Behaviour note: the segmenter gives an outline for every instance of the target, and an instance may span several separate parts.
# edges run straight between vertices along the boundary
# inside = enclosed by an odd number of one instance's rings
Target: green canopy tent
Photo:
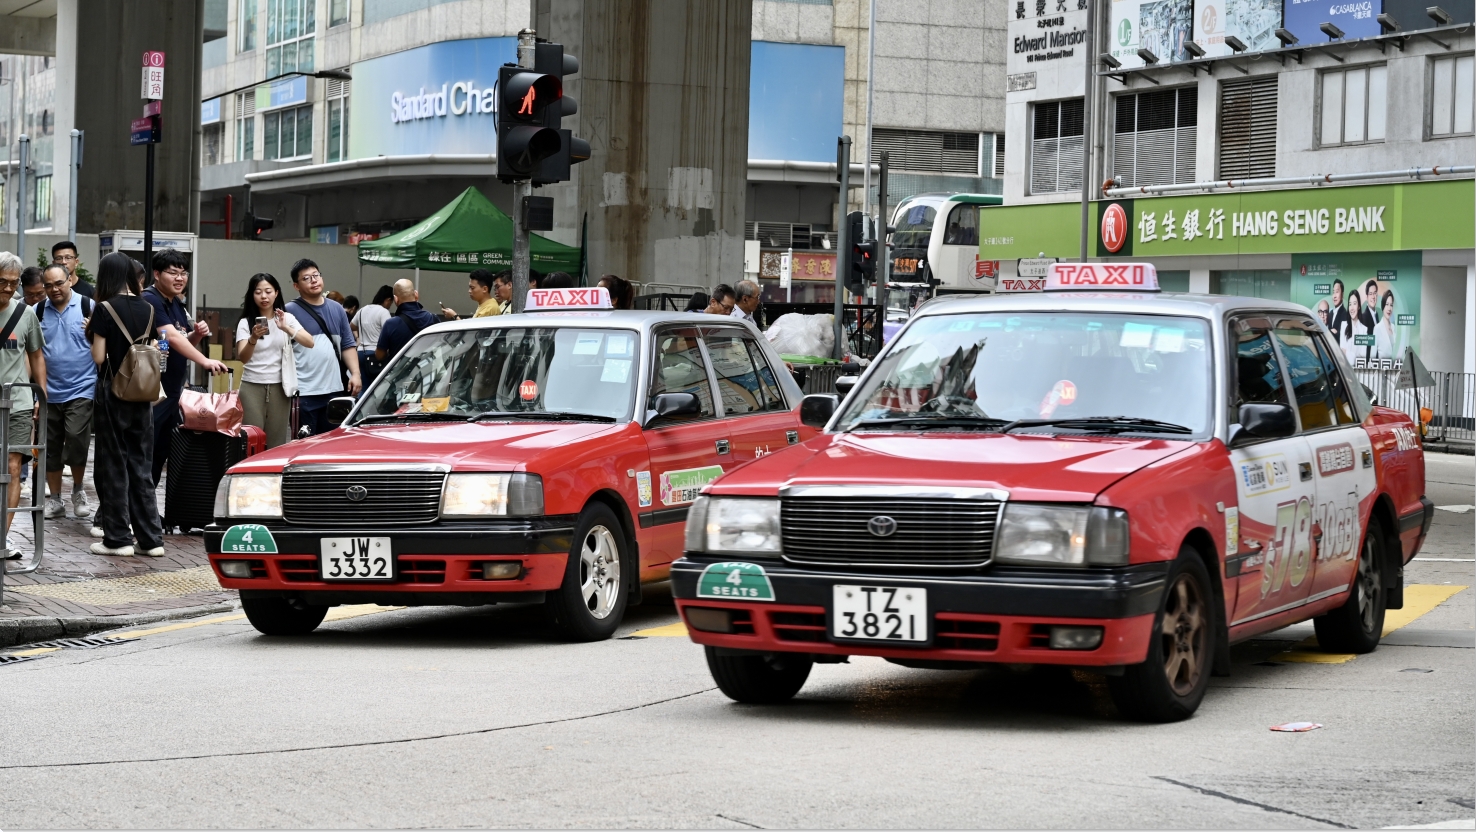
[[[455,199],[423,221],[405,230],[384,238],[359,243],[359,262],[386,268],[463,272],[484,268],[494,271],[512,268],[513,223],[510,217],[489,201],[475,187],[469,187]],[[582,250],[531,233],[530,238],[531,268],[539,272],[564,271],[578,276],[581,270]]]

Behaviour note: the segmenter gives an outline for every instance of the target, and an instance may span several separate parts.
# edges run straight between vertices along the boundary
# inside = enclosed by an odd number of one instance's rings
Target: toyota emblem
[[[875,516],[868,521],[867,526],[868,530],[873,536],[880,537],[888,537],[895,533],[897,529],[897,524],[896,520],[888,516]]]
[[[352,502],[361,502],[367,498],[368,494],[367,488],[361,485],[354,485],[347,488],[345,492],[346,498]]]

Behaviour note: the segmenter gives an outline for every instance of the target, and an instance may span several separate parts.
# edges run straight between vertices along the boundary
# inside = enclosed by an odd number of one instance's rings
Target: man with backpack
[[[293,347],[299,394],[299,424],[314,436],[335,427],[326,420],[327,403],[334,397],[343,395],[356,396],[361,388],[357,346],[348,316],[341,304],[325,296],[324,282],[319,266],[305,257],[291,267],[291,279],[300,297],[287,304],[287,309],[313,338],[314,346],[310,349],[294,342]]]
[[[34,306],[44,341],[43,353],[47,370],[47,441],[46,476],[50,494],[43,513],[47,519],[61,519],[67,515],[62,496],[62,474],[64,466],[71,468],[73,487],[71,502],[76,518],[88,518],[94,514],[84,489],[84,478],[92,432],[93,400],[97,371],[85,330],[93,311],[93,300],[74,291],[69,275],[61,264],[54,263],[43,271],[42,281],[48,299]]]
[[[0,384],[33,382],[45,389],[47,384],[42,334],[39,321],[30,309],[13,298],[20,281],[23,264],[19,257],[9,252],[0,252]],[[9,481],[5,504],[12,509],[19,505],[22,466],[33,456],[29,450],[15,450],[16,446],[31,445],[34,426],[34,398],[29,388],[17,387],[11,391],[12,407],[6,429],[11,447],[8,456]],[[11,542],[8,536],[11,515],[7,510],[4,514],[2,534],[6,536],[5,559],[19,559],[22,553]]]
[[[402,278],[394,284],[394,292],[397,308],[395,314],[382,327],[375,355],[382,365],[386,364],[419,332],[437,321],[436,317],[424,309],[419,302],[419,295],[412,281]]]

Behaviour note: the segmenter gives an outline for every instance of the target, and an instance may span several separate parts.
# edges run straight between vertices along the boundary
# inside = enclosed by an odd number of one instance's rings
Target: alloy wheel
[[[1160,635],[1167,682],[1177,695],[1186,696],[1193,692],[1199,681],[1208,647],[1207,609],[1200,584],[1189,574],[1180,574],[1167,596]]]
[[[1375,628],[1378,594],[1380,590],[1380,577],[1371,535],[1366,535],[1358,563],[1358,573],[1355,585],[1360,622],[1365,632],[1372,632]]]
[[[586,607],[592,617],[603,620],[613,611],[619,597],[621,574],[620,554],[613,535],[610,530],[601,525],[594,525],[584,538],[580,552],[580,591]]]

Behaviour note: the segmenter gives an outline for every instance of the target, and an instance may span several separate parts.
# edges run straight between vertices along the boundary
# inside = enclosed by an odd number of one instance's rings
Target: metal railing
[[[0,386],[0,487],[0,492],[6,496],[6,515],[30,514],[33,526],[33,551],[31,559],[11,567],[8,561],[0,561],[0,604],[4,603],[4,574],[24,574],[36,571],[42,563],[44,544],[44,524],[47,423],[45,416],[46,396],[45,389],[35,383],[7,383]],[[13,390],[17,387],[30,388],[33,394],[33,405],[40,418],[35,419],[36,431],[34,444],[11,446],[9,439],[9,419],[13,402]],[[11,451],[28,450],[35,452],[36,469],[31,478],[32,489],[30,505],[25,507],[8,508],[8,495],[10,477],[8,460]]]
[[[1434,385],[1415,389],[1396,389],[1399,373],[1396,369],[1357,368],[1355,372],[1360,382],[1370,389],[1377,404],[1404,412],[1418,423],[1422,421],[1420,411],[1425,410],[1429,412],[1425,435],[1426,441],[1466,444],[1476,443],[1476,374],[1432,371]]]

